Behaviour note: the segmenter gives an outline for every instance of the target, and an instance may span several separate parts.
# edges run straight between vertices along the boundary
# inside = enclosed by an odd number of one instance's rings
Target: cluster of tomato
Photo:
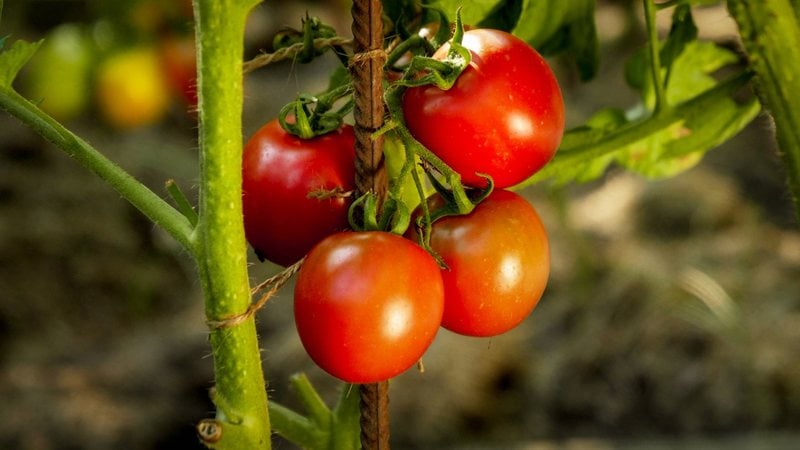
[[[299,336],[310,357],[325,371],[347,382],[366,383],[392,378],[415,364],[431,344],[440,327],[469,336],[495,336],[516,327],[530,314],[544,292],[549,273],[549,247],[546,231],[534,207],[521,196],[506,189],[530,177],[550,160],[560,143],[564,125],[564,106],[557,81],[544,59],[525,42],[505,32],[476,28],[465,33],[462,44],[472,53],[472,61],[448,91],[431,85],[409,88],[403,96],[403,117],[413,137],[460,174],[464,186],[480,189],[487,186],[486,175],[493,180],[495,189],[468,214],[443,217],[430,225],[429,252],[420,245],[420,230],[413,224],[403,236],[383,231],[346,231],[351,198],[346,195],[354,190],[354,135],[350,125],[308,141],[286,133],[275,119],[258,130],[245,146],[243,165],[243,202],[246,237],[259,256],[285,266],[304,258],[294,293],[294,313]],[[435,193],[427,202],[432,211],[445,202]],[[443,58],[447,50],[442,48],[433,57]]]
[[[51,29],[27,68],[23,89],[28,97],[36,100],[44,111],[61,121],[67,121],[79,116],[92,108],[105,123],[117,129],[125,130],[156,123],[164,118],[173,104],[179,104],[187,111],[194,110],[197,102],[195,49],[191,26],[191,1],[159,2],[152,0],[134,2],[124,17],[98,19],[94,24],[67,23]]]

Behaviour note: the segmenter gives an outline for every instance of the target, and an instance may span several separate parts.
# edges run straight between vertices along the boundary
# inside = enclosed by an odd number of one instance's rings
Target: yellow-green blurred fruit
[[[42,110],[59,120],[66,121],[79,115],[86,109],[90,97],[90,77],[94,54],[91,41],[84,30],[76,24],[64,24],[53,29],[45,38],[44,42],[32,58],[27,68],[23,86],[24,92],[32,101],[37,102]]]
[[[99,110],[104,119],[113,126],[122,129],[126,129],[151,124],[160,120],[166,114],[170,100],[170,91],[164,78],[157,51],[151,47],[137,47],[114,54],[102,62],[97,70],[97,101]]]

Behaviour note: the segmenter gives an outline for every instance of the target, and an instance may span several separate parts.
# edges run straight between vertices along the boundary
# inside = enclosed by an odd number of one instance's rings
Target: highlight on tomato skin
[[[472,60],[449,90],[442,90],[433,85],[409,88],[403,96],[403,113],[408,129],[414,137],[461,175],[463,184],[475,187],[484,187],[487,181],[477,174],[491,175],[496,187],[503,188],[518,184],[533,175],[551,160],[560,144],[564,129],[564,104],[558,81],[544,58],[524,41],[506,32],[489,29],[472,29],[464,33],[463,44],[472,54]],[[449,45],[445,44],[432,57],[442,59],[446,56]]]
[[[246,238],[259,256],[279,265],[288,266],[302,258],[314,245],[329,235],[349,227],[347,213],[352,197],[341,195],[355,189],[354,146],[355,139],[352,127],[345,125],[333,132],[310,139],[302,139],[283,130],[275,118],[262,126],[245,144],[243,152],[243,212]]]
[[[435,261],[423,248],[405,238],[388,232],[339,232],[320,242],[307,256],[299,272],[294,294],[294,313],[298,333],[305,349],[315,363],[331,375],[349,383],[370,383],[386,380],[400,374],[416,364],[433,341],[439,329],[444,308],[442,277]]]
[[[447,267],[442,272],[445,294],[445,306],[442,322],[444,328],[460,334],[479,337],[495,336],[511,330],[524,321],[537,305],[545,290],[550,270],[550,254],[547,233],[537,211],[526,199],[511,191],[496,190],[467,215],[445,217],[433,223],[429,246],[443,259]],[[443,203],[437,194],[429,200],[429,208],[436,209]],[[412,226],[405,236],[418,242],[417,231]]]

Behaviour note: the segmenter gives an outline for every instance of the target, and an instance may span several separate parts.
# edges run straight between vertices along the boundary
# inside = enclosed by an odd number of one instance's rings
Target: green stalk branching
[[[197,251],[193,225],[185,216],[119,166],[109,159],[88,143],[76,135],[15,91],[9,88],[0,88],[0,107],[29,127],[38,134],[64,152],[85,168],[91,171],[104,180],[124,198],[151,220],[162,228],[193,255]]]

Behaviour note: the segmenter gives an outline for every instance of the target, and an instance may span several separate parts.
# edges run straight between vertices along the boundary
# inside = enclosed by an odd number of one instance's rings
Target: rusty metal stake
[[[386,59],[386,54],[383,49],[383,36],[382,5],[380,0],[354,0],[351,12],[353,20],[352,30],[354,38],[354,54],[349,65],[354,83],[354,108],[356,149],[356,186],[358,195],[368,192],[374,192],[381,199],[386,195],[387,183],[383,157],[383,137],[373,138],[373,133],[383,125],[384,109],[382,83],[383,69]],[[361,427],[361,442],[363,450],[389,450],[388,381],[371,384],[365,384],[360,387]]]

